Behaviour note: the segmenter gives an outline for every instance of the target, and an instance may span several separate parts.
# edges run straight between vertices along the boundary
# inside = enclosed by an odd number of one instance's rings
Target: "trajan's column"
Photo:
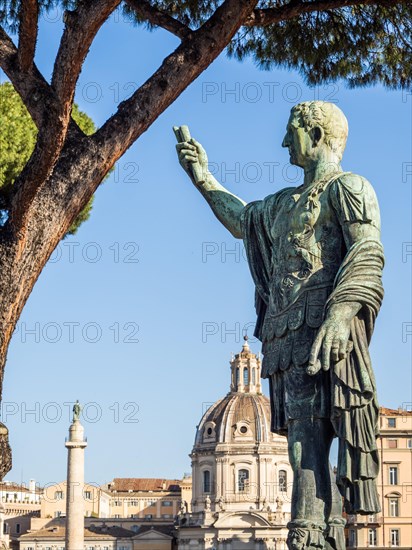
[[[67,484],[66,515],[66,531],[65,550],[83,550],[84,545],[84,452],[87,442],[84,437],[84,429],[79,420],[81,409],[79,402],[77,401],[73,408],[73,421],[69,429],[69,437],[65,444],[68,451]]]

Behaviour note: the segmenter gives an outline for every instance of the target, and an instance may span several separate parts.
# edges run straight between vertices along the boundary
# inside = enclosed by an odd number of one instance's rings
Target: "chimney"
[[[31,493],[35,493],[36,488],[36,484],[35,479],[30,479],[29,482],[29,490]]]

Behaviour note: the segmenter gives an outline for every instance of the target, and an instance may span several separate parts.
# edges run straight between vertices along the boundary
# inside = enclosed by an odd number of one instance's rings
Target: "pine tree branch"
[[[58,97],[63,106],[64,116],[69,114],[65,111],[70,111],[76,84],[84,61],[91,45],[98,31],[117,6],[120,4],[121,0],[96,0],[92,2],[88,0],[80,0],[75,11],[66,11],[64,15],[65,28],[61,40],[58,52],[55,60],[52,78],[52,86],[55,90]]]
[[[236,0],[226,0],[200,28],[189,35],[189,39],[183,41],[176,50],[165,59],[160,67],[130,98],[120,104],[117,111],[91,138],[97,145],[103,158],[109,162],[108,169],[182,92],[213,62],[227,45],[253,9],[257,5],[257,0],[243,0],[241,4]]]
[[[51,86],[54,95],[43,112],[42,121],[34,150],[27,164],[13,185],[12,208],[10,215],[10,225],[14,231],[20,234],[20,239],[25,239],[29,209],[40,187],[45,184],[52,172],[64,145],[69,124],[76,83],[89,48],[99,29],[122,0],[97,0],[92,4],[86,0],[81,0],[76,10],[72,12],[65,11],[65,27],[55,62]]]
[[[38,128],[41,128],[47,106],[56,101],[56,98],[50,86],[38,70],[34,63],[26,73],[21,69],[18,58],[18,51],[13,42],[4,29],[0,25],[0,66],[10,80],[22,99],[32,118]]]
[[[22,0],[19,15],[20,20],[19,27],[18,57],[19,65],[22,71],[28,71],[33,63],[35,52],[37,38],[39,9],[37,0]]]
[[[189,27],[153,6],[147,0],[124,0],[129,7],[133,9],[139,18],[148,22],[152,25],[161,27],[170,32],[182,40],[184,40],[189,34],[193,32]]]
[[[266,26],[295,18],[305,13],[309,13],[319,11],[333,10],[345,7],[356,6],[373,6],[392,7],[401,4],[407,4],[411,0],[334,0],[304,1],[292,1],[288,4],[278,7],[262,9],[255,9],[243,24],[250,27],[257,26]]]

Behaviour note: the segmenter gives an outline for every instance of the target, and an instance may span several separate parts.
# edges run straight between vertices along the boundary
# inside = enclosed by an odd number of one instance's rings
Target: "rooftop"
[[[113,481],[107,484],[107,490],[111,492],[165,492],[180,492],[180,484],[181,480],[170,480],[162,478],[114,478]]]
[[[407,410],[401,407],[397,409],[392,409],[384,407],[380,407],[380,415],[385,416],[412,416],[412,410]]]
[[[84,534],[85,540],[90,539],[105,539],[130,538],[135,536],[136,532],[120,527],[103,525],[98,526],[92,525],[84,529]],[[54,522],[41,529],[29,532],[21,536],[19,540],[46,539],[54,538],[59,539],[64,539],[66,529],[64,523],[58,523]]]

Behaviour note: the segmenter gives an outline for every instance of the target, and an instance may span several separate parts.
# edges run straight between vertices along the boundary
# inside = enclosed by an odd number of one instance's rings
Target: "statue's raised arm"
[[[208,170],[208,160],[206,152],[202,145],[190,136],[187,126],[173,127],[178,141],[176,148],[178,155],[180,164],[188,175],[195,186],[202,194],[218,219],[230,232],[235,238],[242,238],[241,223],[241,215],[246,204],[243,200],[231,193],[218,182]]]

